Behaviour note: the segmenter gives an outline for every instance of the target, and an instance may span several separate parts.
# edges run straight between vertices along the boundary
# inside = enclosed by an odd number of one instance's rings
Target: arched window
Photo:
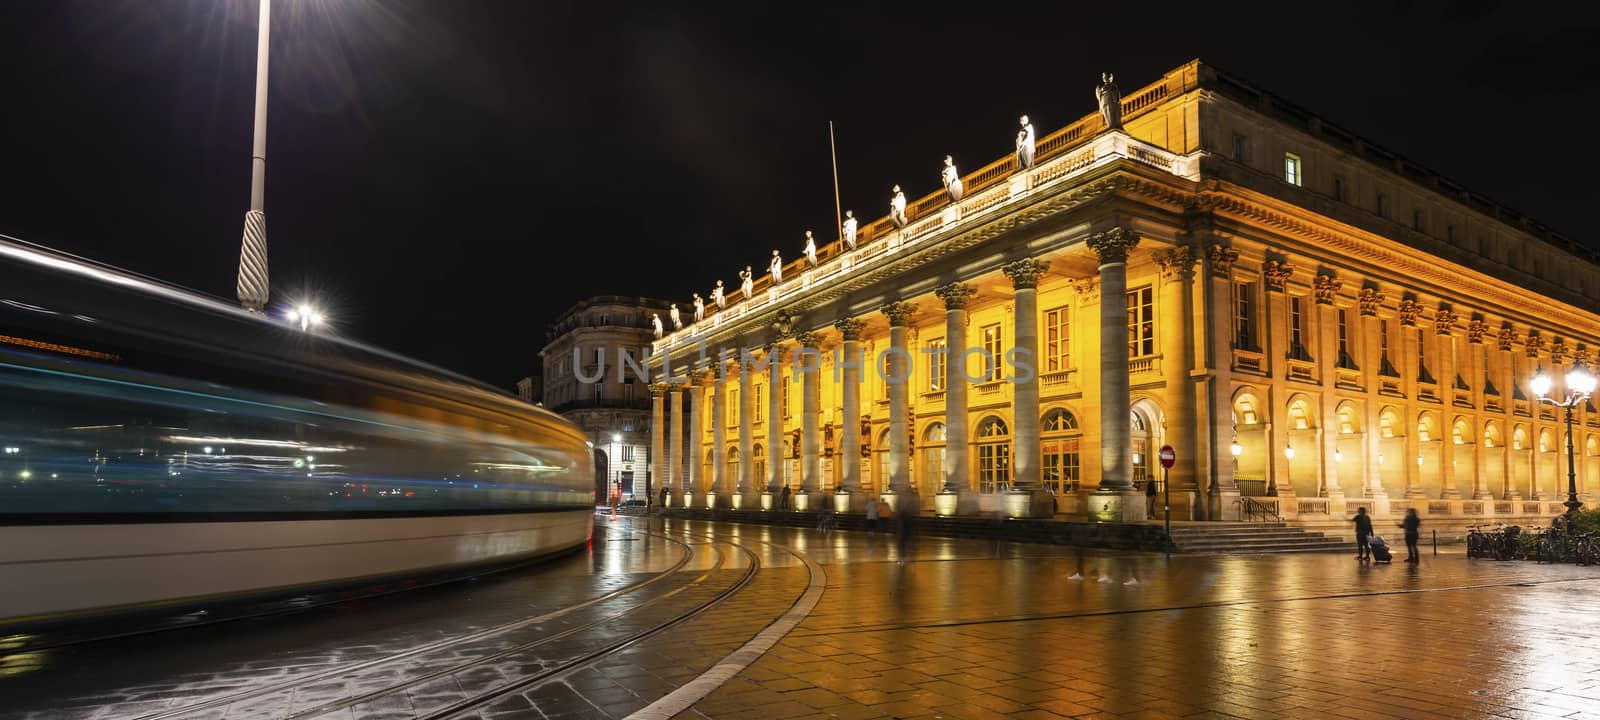
[[[1462,445],[1467,443],[1470,435],[1470,432],[1464,419],[1458,419],[1454,424],[1452,430],[1452,440],[1455,445]]]
[[[1288,409],[1291,429],[1302,430],[1308,429],[1314,426],[1309,405],[1304,399],[1292,401]]]
[[[1514,431],[1513,435],[1512,448],[1515,450],[1524,450],[1528,445],[1528,439],[1526,431],[1523,427],[1519,426]]]
[[[739,452],[737,446],[729,447],[725,455],[725,486],[723,489],[726,491],[736,488],[739,481]]]
[[[1418,436],[1417,435],[1418,442],[1424,443],[1432,441],[1434,423],[1431,416],[1424,415],[1419,418],[1417,430]]]
[[[922,458],[923,486],[934,492],[943,487],[945,471],[947,430],[943,423],[934,422],[925,429],[921,448]]]
[[[1259,423],[1259,417],[1255,400],[1253,396],[1245,395],[1237,399],[1235,410],[1235,416],[1238,420],[1239,424],[1252,425]]]
[[[980,423],[977,435],[978,450],[979,488],[980,492],[992,493],[1010,489],[1010,474],[1009,461],[1010,457],[1009,430],[1003,420],[991,416]]]
[[[1081,436],[1078,423],[1074,415],[1064,409],[1057,409],[1046,414],[1041,423],[1041,465],[1043,485],[1049,491],[1058,493],[1075,492],[1078,488],[1080,476],[1079,443]]]
[[[1380,416],[1380,435],[1384,438],[1391,438],[1396,437],[1395,431],[1398,426],[1398,418],[1392,409],[1386,409]]]
[[[1355,407],[1347,404],[1339,407],[1338,414],[1340,433],[1345,434],[1352,434],[1358,432],[1360,425],[1356,415]]]
[[[1497,424],[1491,422],[1486,424],[1484,434],[1484,444],[1486,448],[1492,448],[1502,445],[1500,430]]]
[[[783,448],[780,460],[781,464],[782,482],[786,485],[793,485],[796,480],[798,461],[793,459],[794,451],[797,444],[785,440],[783,443]]]
[[[758,487],[765,487],[767,478],[766,469],[766,459],[763,446],[759,444],[755,444],[752,450],[752,454],[754,470],[752,482]]]
[[[1549,430],[1541,430],[1538,439],[1538,448],[1539,452],[1553,452],[1554,446],[1552,436]]]
[[[890,455],[889,451],[890,443],[890,435],[889,430],[885,429],[879,435],[874,449],[877,457],[878,475],[878,487],[883,490],[887,490],[891,479]]]
[[[1143,483],[1148,479],[1148,453],[1150,442],[1149,424],[1139,410],[1130,411],[1132,476],[1133,481],[1137,487],[1143,487]]]

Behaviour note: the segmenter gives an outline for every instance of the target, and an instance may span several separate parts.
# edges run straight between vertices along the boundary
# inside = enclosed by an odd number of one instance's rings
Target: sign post
[[[1163,469],[1163,495],[1165,514],[1165,529],[1167,540],[1167,555],[1170,559],[1172,543],[1170,531],[1171,527],[1169,471],[1175,461],[1175,452],[1171,445],[1164,445],[1160,448],[1158,457]]]

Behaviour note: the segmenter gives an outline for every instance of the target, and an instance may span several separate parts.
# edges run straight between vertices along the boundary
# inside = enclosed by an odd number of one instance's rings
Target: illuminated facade
[[[1594,254],[1537,223],[1197,60],[1124,97],[1112,92],[1100,111],[1041,137],[1032,153],[1019,152],[964,176],[958,202],[944,189],[909,203],[903,228],[891,216],[861,224],[854,249],[836,241],[820,249],[816,268],[792,262],[778,287],[763,275],[750,294],[730,293],[728,307],[654,343],[655,374],[665,356],[684,385],[660,385],[657,391],[686,398],[688,472],[672,482],[696,504],[756,506],[784,483],[797,490],[797,507],[856,507],[870,494],[948,514],[1000,509],[1016,517],[1078,512],[1102,521],[1143,519],[1142,483],[1160,477],[1153,455],[1165,443],[1177,449],[1169,483],[1176,518],[1231,519],[1267,508],[1290,520],[1341,519],[1361,505],[1383,518],[1412,507],[1433,518],[1512,517],[1560,513],[1567,486],[1564,424],[1527,389],[1534,372],[1592,362],[1600,329],[1600,267]],[[1600,413],[1581,405],[1574,440],[1580,498],[1593,502],[1600,487]],[[889,347],[904,349],[911,362],[906,383],[886,382],[876,367]],[[817,348],[821,367],[796,372],[795,347]],[[743,349],[754,362],[702,359]],[[840,361],[864,350],[868,359],[859,371]]]
[[[617,360],[625,355],[642,364],[653,335],[651,314],[668,315],[668,301],[628,296],[597,296],[577,303],[562,314],[549,328],[543,350],[542,405],[581,426],[595,452],[596,496],[602,499],[615,490],[625,496],[645,494],[651,459],[651,397],[646,381],[632,373],[618,373]]]

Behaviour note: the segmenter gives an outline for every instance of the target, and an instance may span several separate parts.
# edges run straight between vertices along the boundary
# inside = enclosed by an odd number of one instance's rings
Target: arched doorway
[[[754,473],[752,482],[755,487],[763,489],[767,488],[768,479],[767,474],[767,459],[765,455],[763,444],[754,444],[752,450],[752,454]]]
[[[747,490],[750,488],[740,488],[739,461],[740,456],[737,446],[730,446],[725,453],[725,479],[727,486],[724,491],[732,493],[741,489]]]
[[[1585,446],[1583,465],[1583,483],[1579,490],[1583,498],[1592,502],[1600,490],[1600,436],[1589,434]]]
[[[875,460],[874,467],[875,487],[872,492],[877,495],[887,491],[890,486],[891,477],[890,458],[890,431],[886,428],[879,433],[874,449]]]
[[[597,505],[604,505],[608,503],[609,491],[609,463],[607,455],[600,448],[595,448],[593,452],[595,473],[594,478],[594,500]]]
[[[1338,426],[1334,444],[1334,465],[1336,477],[1330,480],[1349,497],[1359,497],[1364,495],[1364,476],[1366,463],[1372,460],[1366,457],[1365,436],[1361,423],[1362,414],[1355,403],[1347,401],[1340,404],[1336,411]]]
[[[1072,413],[1064,409],[1056,409],[1048,412],[1041,420],[1041,466],[1044,489],[1058,494],[1073,493],[1079,489],[1080,475],[1079,445],[1081,433],[1077,419]]]
[[[1259,398],[1251,392],[1245,391],[1236,395],[1233,410],[1233,435],[1241,450],[1235,458],[1235,477],[1242,496],[1263,496],[1267,494],[1268,476],[1267,469],[1270,452],[1266,442],[1266,425]]]
[[[1009,489],[1011,480],[1010,459],[1011,451],[1009,429],[1004,421],[994,416],[990,416],[980,421],[976,435],[978,478],[978,491],[986,493],[996,493]]]
[[[704,459],[700,481],[701,486],[693,489],[697,495],[703,493],[708,492],[713,480],[714,456],[714,450],[707,450]]]
[[[1533,450],[1529,433],[1525,425],[1518,425],[1513,429],[1510,450],[1512,454],[1510,464],[1511,472],[1509,493],[1511,497],[1528,498],[1532,490],[1533,477],[1531,467]]]
[[[1151,470],[1155,462],[1154,453],[1164,442],[1163,418],[1158,407],[1148,399],[1141,399],[1134,402],[1130,410],[1130,474],[1136,488],[1142,490],[1146,483],[1158,480]]]
[[[1317,417],[1310,399],[1304,396],[1296,396],[1289,401],[1286,412],[1287,426],[1285,430],[1285,453],[1287,477],[1278,479],[1280,493],[1286,482],[1295,495],[1306,497],[1319,496],[1321,468],[1321,450],[1318,441]]]
[[[1460,497],[1472,497],[1474,489],[1472,485],[1474,465],[1477,461],[1476,447],[1473,441],[1475,435],[1470,426],[1468,419],[1464,416],[1458,416],[1453,420],[1451,437],[1452,449],[1452,465],[1449,469],[1454,481],[1452,487]]]
[[[1485,423],[1483,435],[1483,455],[1481,459],[1481,471],[1484,475],[1484,489],[1491,494],[1500,491],[1499,497],[1509,497],[1511,493],[1505,472],[1507,449],[1504,445],[1504,437],[1498,422],[1492,420]]]
[[[1379,413],[1379,455],[1377,459],[1379,466],[1379,479],[1386,493],[1392,497],[1403,497],[1404,492],[1408,458],[1405,449],[1405,426],[1401,421],[1398,411],[1393,407],[1385,407]]]
[[[1417,463],[1417,482],[1426,497],[1441,497],[1445,479],[1442,467],[1442,455],[1443,439],[1439,433],[1440,424],[1435,414],[1431,412],[1423,412],[1418,415],[1416,434],[1416,457],[1411,460]]]
[[[1548,429],[1539,430],[1537,450],[1538,454],[1535,483],[1532,497],[1541,499],[1559,496],[1552,493],[1558,485],[1558,478],[1561,473],[1562,458],[1557,451],[1558,444],[1555,435]]]
[[[947,429],[942,422],[933,422],[924,430],[921,451],[922,458],[921,469],[923,492],[924,496],[930,497],[942,490],[945,473]]]

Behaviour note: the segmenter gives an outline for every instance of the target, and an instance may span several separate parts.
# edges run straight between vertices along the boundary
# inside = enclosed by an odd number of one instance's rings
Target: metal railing
[[[1238,501],[1242,508],[1242,515],[1246,521],[1254,521],[1265,522],[1272,521],[1281,522],[1282,519],[1275,506],[1260,502],[1248,497],[1243,497]]]

